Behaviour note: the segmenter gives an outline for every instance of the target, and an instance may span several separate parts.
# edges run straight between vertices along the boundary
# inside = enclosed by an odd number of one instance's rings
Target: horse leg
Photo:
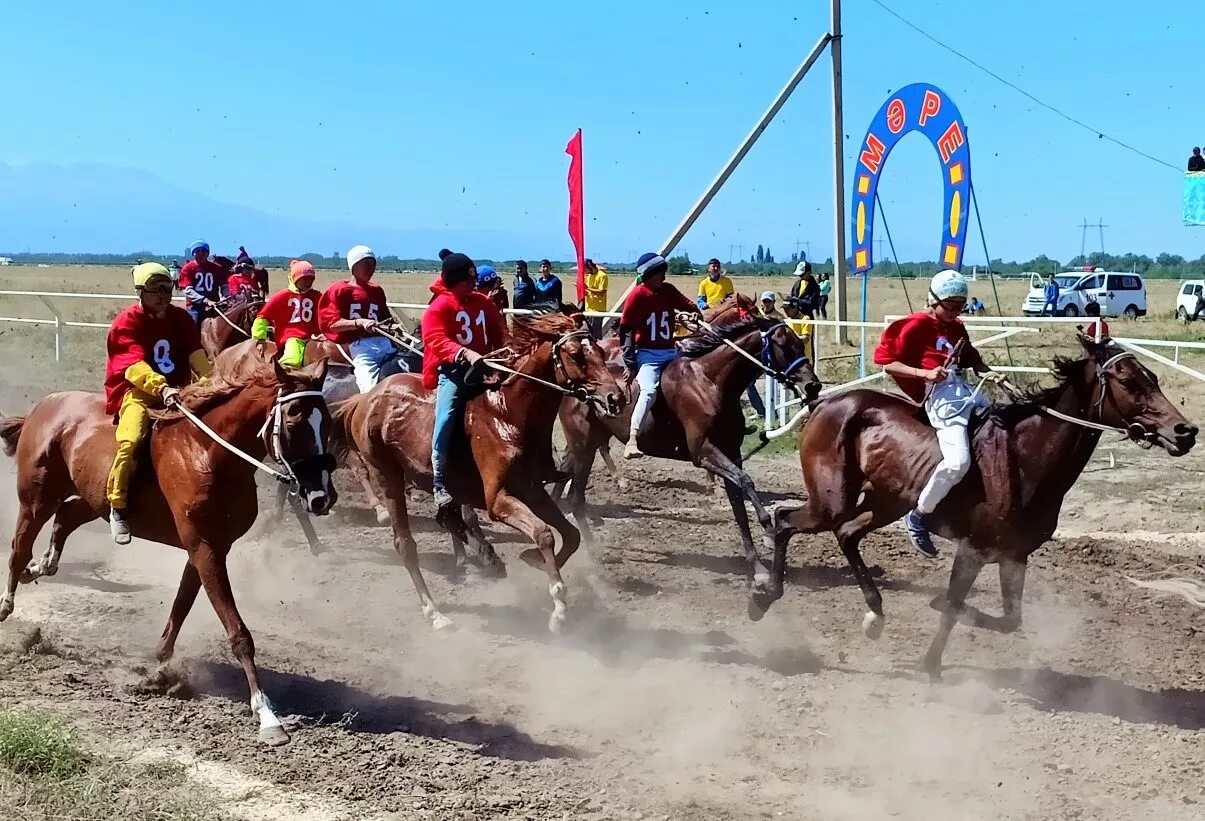
[[[985,563],[984,559],[966,540],[959,541],[953,564],[949,585],[943,601],[940,596],[934,600],[933,605],[942,611],[939,627],[921,663],[921,669],[929,674],[930,680],[935,682],[941,680],[942,656],[950,634],[962,610],[966,597]]]
[[[613,460],[609,447],[609,438],[598,446],[598,451],[610,476],[616,479],[619,491],[627,491],[629,483],[622,471]],[[582,490],[584,496],[584,487]]]
[[[837,528],[835,534],[848,563],[855,576],[869,609],[863,620],[863,629],[868,638],[877,639],[881,636],[885,621],[882,606],[882,596],[874,582],[860,552],[859,546],[861,538],[867,533],[879,526],[875,521],[875,513],[871,510],[863,510],[853,519]]]
[[[346,465],[361,484],[366,495],[369,506],[373,508],[378,524],[386,524],[389,520],[389,512],[380,500],[373,484],[371,471],[366,467],[365,461],[356,451],[349,451],[346,461]]]
[[[227,548],[219,549],[200,539],[189,548],[189,560],[208,596],[216,614],[226,630],[232,652],[244,670],[250,691],[250,707],[260,719],[259,742],[273,746],[278,746],[287,742],[289,737],[275,713],[267,696],[261,689],[254,661],[254,642],[236,607],[229,579],[226,563]],[[188,579],[187,570],[173,607],[173,617],[178,607],[185,612],[182,599]]]
[[[752,539],[742,496],[753,504],[759,523],[763,529],[763,539],[768,550],[773,551],[775,547],[774,525],[768,512],[761,502],[751,477],[736,463],[725,455],[710,441],[704,441],[696,458],[697,464],[725,481],[733,512],[741,531],[742,541],[746,546],[746,557],[751,560],[752,582],[751,596],[767,606],[782,595],[781,584],[776,584],[758,555]]]
[[[156,653],[157,661],[167,662],[174,653],[174,648],[184,621],[192,608],[201,585],[201,579],[196,567],[188,559],[184,567],[176,596],[173,603],[167,624],[164,629]]]
[[[748,512],[745,506],[745,497],[740,487],[724,479],[723,485],[729,501],[734,519],[739,529],[746,559],[754,570],[754,574],[767,572],[758,555],[753,540],[749,523]],[[708,474],[714,488],[715,476]]]
[[[461,514],[464,525],[464,534],[466,543],[475,550],[476,560],[472,566],[488,571],[491,576],[497,578],[506,578],[506,568],[490,542],[483,531],[477,511],[470,505],[461,505]]]
[[[84,524],[99,517],[91,506],[79,497],[72,497],[63,503],[55,513],[49,547],[38,562],[30,564],[19,580],[22,583],[28,583],[44,576],[54,576],[57,572],[65,541],[74,531]]]
[[[1027,560],[1004,559],[999,562],[999,574],[1003,605],[1003,617],[998,621],[996,630],[1003,633],[1009,633],[1020,629],[1022,622],[1022,603],[1027,565]]]
[[[0,598],[0,621],[5,620],[14,611],[15,593],[20,577],[25,573],[32,558],[33,545],[39,532],[55,511],[55,506],[36,500],[33,504],[21,503],[10,553],[8,586],[6,590]]]
[[[420,568],[416,543],[411,532],[406,504],[406,485],[404,471],[395,465],[387,465],[390,475],[386,476],[382,466],[375,462],[375,454],[363,460],[367,473],[384,491],[386,509],[391,521],[394,538],[394,546],[410,576],[419,598],[424,617],[431,621],[433,627],[437,630],[451,626],[451,620],[440,612],[428,588]]]
[[[554,633],[560,633],[565,620],[566,608],[566,587],[561,577],[555,553],[555,541],[551,527],[522,500],[502,490],[496,494],[490,509],[491,517],[512,527],[530,538],[536,546],[521,552],[521,559],[533,567],[545,569],[549,582],[549,593],[553,601],[553,611],[549,619],[549,630]]]

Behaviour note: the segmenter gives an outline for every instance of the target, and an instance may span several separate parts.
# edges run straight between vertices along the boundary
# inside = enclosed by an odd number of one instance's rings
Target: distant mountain
[[[533,249],[560,246],[564,241],[485,230],[394,229],[340,222],[320,222],[274,216],[249,207],[226,203],[174,185],[144,170],[97,164],[60,165],[45,163],[12,165],[0,162],[0,252],[78,252],[125,253],[141,249],[174,256],[182,255],[188,243],[201,236],[211,243],[217,253],[231,253],[242,243],[254,255],[297,255],[308,251],[326,254],[364,241],[380,253],[428,259],[449,242],[449,234],[459,237],[455,244],[486,257],[505,259],[533,253]]]

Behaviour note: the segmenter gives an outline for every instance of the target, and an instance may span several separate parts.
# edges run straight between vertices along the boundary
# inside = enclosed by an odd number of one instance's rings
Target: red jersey
[[[298,293],[291,290],[282,290],[271,296],[260,310],[257,318],[264,319],[272,326],[275,344],[280,348],[287,339],[296,338],[305,341],[319,334],[318,306],[323,293],[315,288],[303,293]]]
[[[1091,323],[1085,331],[1085,335],[1094,340],[1097,338],[1098,324],[1099,322],[1100,337],[1103,339],[1109,337],[1109,327],[1107,323],[1104,319],[1099,319]]]
[[[189,358],[192,353],[201,349],[199,328],[188,313],[174,305],[170,305],[162,318],[155,318],[144,311],[140,303],[134,303],[116,316],[109,330],[107,340],[107,360],[105,382],[106,414],[115,414],[120,408],[122,398],[131,386],[123,374],[132,365],[141,361],[145,362],[155,371],[163,376],[171,387],[183,387],[191,381]]]
[[[424,345],[423,356],[423,385],[429,389],[438,387],[438,366],[454,362],[462,347],[483,355],[505,345],[507,332],[504,317],[491,298],[474,290],[463,299],[452,293],[438,276],[429,288],[435,296],[422,316],[421,334]]]
[[[242,296],[255,295],[261,293],[260,283],[255,273],[251,271],[244,273],[240,271],[231,274],[227,280],[227,291],[230,296]]]
[[[369,332],[361,329],[341,331],[331,331],[331,325],[342,319],[362,319],[382,320],[391,317],[384,290],[378,285],[370,282],[362,286],[351,280],[343,280],[332,285],[322,294],[318,304],[319,325],[323,334],[331,341],[341,344],[346,344],[373,335]]]
[[[665,281],[656,292],[643,283],[636,285],[626,299],[620,320],[620,326],[633,332],[637,349],[668,349],[674,346],[675,311],[681,311],[697,313],[697,306],[674,286]]]
[[[221,290],[227,283],[228,273],[212,259],[208,259],[203,263],[199,263],[195,260],[188,261],[181,267],[178,285],[181,290],[191,288],[210,300],[217,301],[221,298]],[[186,300],[186,305],[192,307],[191,300]]]
[[[928,312],[918,312],[894,322],[884,331],[880,343],[874,353],[874,362],[880,366],[895,362],[922,369],[928,369],[945,366],[947,358],[959,341],[965,340],[969,344],[969,337],[962,322],[957,319],[950,322],[943,322]],[[905,393],[916,401],[922,400],[925,393],[924,379],[892,376],[894,380]]]

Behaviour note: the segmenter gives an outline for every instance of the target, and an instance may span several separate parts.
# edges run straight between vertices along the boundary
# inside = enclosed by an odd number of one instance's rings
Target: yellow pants
[[[124,396],[118,414],[118,423],[116,427],[117,452],[107,481],[107,498],[111,507],[121,510],[126,508],[129,482],[135,468],[134,455],[139,444],[149,432],[151,421],[148,411],[159,404],[156,398],[132,387]]]
[[[299,368],[303,365],[306,347],[306,340],[294,337],[286,340],[279,357],[279,362],[282,367],[292,369]]]

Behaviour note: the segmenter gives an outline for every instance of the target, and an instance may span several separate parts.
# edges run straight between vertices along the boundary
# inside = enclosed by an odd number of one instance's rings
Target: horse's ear
[[[328,370],[329,358],[324,356],[316,363],[311,366],[314,384],[320,386],[324,383]]]
[[[281,366],[278,359],[272,359],[272,365],[274,370],[274,374],[277,382],[282,385],[288,383],[292,378],[288,371]]]
[[[1091,357],[1099,359],[1102,352],[1105,346],[1096,342],[1094,338],[1084,333],[1082,325],[1076,325],[1076,331],[1077,339],[1085,350]]]

